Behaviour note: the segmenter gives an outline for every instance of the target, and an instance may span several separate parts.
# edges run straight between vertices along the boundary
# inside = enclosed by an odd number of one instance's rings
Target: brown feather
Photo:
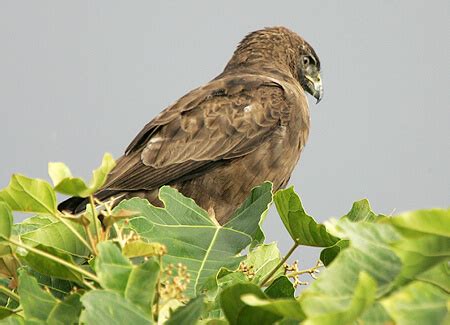
[[[296,34],[282,27],[277,27],[252,33],[241,42],[223,73],[209,83],[192,91],[164,110],[143,128],[128,147],[109,176],[107,182],[98,195],[103,198],[113,194],[122,193],[130,197],[137,196],[146,197],[154,203],[158,203],[157,190],[160,186],[167,184],[174,186],[184,194],[192,198],[205,209],[213,209],[219,222],[224,223],[234,210],[241,204],[252,188],[267,180],[273,181],[275,190],[286,185],[308,137],[310,120],[306,96],[298,80],[298,67],[300,55],[305,52],[311,55],[316,55],[310,46]]]

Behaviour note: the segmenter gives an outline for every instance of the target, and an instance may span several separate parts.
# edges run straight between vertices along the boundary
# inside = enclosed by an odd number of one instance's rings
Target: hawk
[[[274,190],[285,187],[307,141],[310,125],[310,115],[305,91],[309,93],[319,102],[323,95],[319,58],[312,47],[300,36],[284,27],[271,27],[250,33],[240,43],[222,73],[206,84],[191,91],[160,113],[143,128],[125,150],[125,154],[118,159],[116,167],[110,173],[104,186],[94,195],[101,200],[114,196],[147,198],[154,205],[162,205],[158,198],[158,189],[165,184],[177,189],[186,196],[193,198],[201,207],[213,213],[220,224],[225,224],[236,208],[242,204],[252,188],[268,180],[273,183]],[[74,197],[61,203],[58,209],[77,213],[85,209],[86,199]]]

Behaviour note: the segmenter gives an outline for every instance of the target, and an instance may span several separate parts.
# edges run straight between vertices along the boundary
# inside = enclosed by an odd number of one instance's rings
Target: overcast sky
[[[237,44],[246,33],[268,26],[283,25],[299,33],[314,47],[322,61],[325,95],[319,106],[311,100],[312,127],[309,141],[291,181],[301,195],[307,211],[319,220],[341,216],[349,210],[353,201],[367,197],[375,211],[388,214],[416,208],[445,207],[450,205],[450,1],[194,1],[46,1],[0,0],[0,101],[1,123],[0,187],[6,186],[12,173],[19,172],[29,176],[46,178],[47,161],[65,161],[76,175],[88,176],[107,150],[117,158],[139,130],[161,110],[190,90],[208,81],[221,72]],[[272,212],[265,224],[269,240],[278,240],[284,252],[290,242],[278,218]],[[303,266],[314,263],[315,256],[309,250]],[[305,258],[299,251],[296,257]]]

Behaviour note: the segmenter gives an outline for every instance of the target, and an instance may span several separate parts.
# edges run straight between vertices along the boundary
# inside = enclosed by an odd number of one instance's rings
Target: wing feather
[[[120,158],[115,168],[109,175],[105,190],[149,190],[182,179],[187,179],[232,159],[240,157],[253,151],[272,134],[276,128],[286,123],[289,118],[289,106],[286,100],[283,86],[270,78],[253,75],[243,75],[214,80],[205,86],[194,90],[166,109],[144,127],[128,147],[124,156]]]

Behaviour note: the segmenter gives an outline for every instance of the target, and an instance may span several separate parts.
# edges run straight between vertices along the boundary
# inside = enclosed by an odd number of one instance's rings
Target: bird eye
[[[308,56],[304,56],[302,59],[303,66],[304,65],[306,66],[310,64],[310,58]]]

